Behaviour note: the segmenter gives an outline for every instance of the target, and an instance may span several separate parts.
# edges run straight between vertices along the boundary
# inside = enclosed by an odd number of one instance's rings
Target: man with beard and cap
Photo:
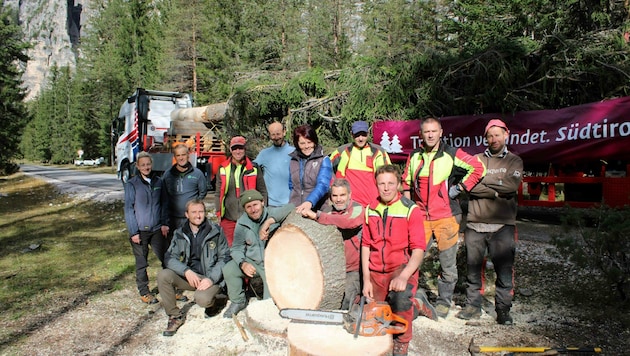
[[[254,162],[258,164],[263,170],[263,174],[266,187],[269,207],[275,207],[282,206],[288,203],[290,194],[289,185],[289,164],[291,159],[289,155],[295,148],[288,143],[285,139],[286,135],[286,130],[283,124],[279,122],[273,122],[268,126],[268,130],[272,145],[260,151]]]
[[[264,285],[263,300],[270,297],[265,275],[264,262],[265,249],[268,241],[286,218],[296,207],[290,203],[282,207],[270,208],[265,207],[263,195],[256,190],[247,190],[240,197],[240,203],[245,211],[238,220],[235,228],[234,241],[231,250],[232,260],[225,265],[223,272],[227,287],[229,300],[231,304],[223,316],[229,318],[238,313],[247,306],[247,302],[243,280],[260,276]]]
[[[369,130],[368,123],[364,121],[355,121],[352,126],[352,130],[353,142],[339,147],[329,155],[333,166],[333,170],[337,178],[346,178],[352,188],[354,200],[364,206],[370,203],[378,194],[375,182],[374,174],[379,167],[391,163],[390,159],[386,151],[380,146],[369,141]]]
[[[467,296],[465,308],[455,316],[465,320],[479,318],[481,314],[483,287],[482,281],[486,252],[493,263],[496,276],[495,310],[497,315],[496,319],[499,324],[511,325],[513,320],[510,314],[514,292],[514,266],[516,239],[517,192],[522,180],[523,161],[520,157],[510,152],[507,147],[509,131],[505,123],[498,119],[491,119],[487,125],[484,132],[488,145],[487,149],[476,156],[486,165],[486,176],[469,193],[468,213],[464,239],[467,253]]]
[[[242,205],[238,202],[243,191],[255,189],[259,191],[266,200],[267,191],[263,176],[260,167],[246,156],[246,139],[242,136],[234,136],[230,141],[230,156],[220,165],[216,180],[217,191],[215,194],[215,204],[217,217],[220,219],[220,225],[224,229],[228,244],[231,248],[233,240],[236,222],[243,212]]]

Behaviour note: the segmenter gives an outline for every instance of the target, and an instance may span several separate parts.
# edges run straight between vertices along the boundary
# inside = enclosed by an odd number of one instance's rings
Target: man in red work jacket
[[[414,318],[414,296],[418,285],[419,268],[423,259],[426,245],[421,210],[415,203],[400,193],[401,179],[398,169],[392,165],[385,165],[376,170],[375,176],[379,197],[366,207],[366,222],[362,231],[361,260],[363,275],[363,295],[378,301],[387,301],[394,312],[408,322],[406,333],[394,335],[393,356],[407,355],[409,342],[412,338],[412,322]]]
[[[232,245],[236,222],[243,212],[243,209],[239,202],[241,194],[247,190],[257,190],[263,195],[266,204],[267,196],[267,192],[262,172],[257,164],[251,161],[246,155],[246,139],[242,136],[235,136],[230,141],[230,156],[220,165],[216,180],[216,185],[218,190],[215,194],[215,205],[216,213],[220,221],[220,225],[223,229],[230,248]]]
[[[330,157],[336,177],[347,179],[353,191],[353,200],[366,207],[378,194],[375,183],[374,176],[374,172],[381,166],[392,163],[386,151],[380,146],[369,141],[369,130],[368,123],[364,121],[355,121],[352,126],[353,142],[339,147],[335,151],[330,154]]]
[[[323,225],[333,225],[337,227],[341,233],[343,239],[346,262],[346,272],[345,291],[344,298],[342,302],[341,309],[347,310],[355,297],[361,293],[359,268],[360,266],[360,235],[365,218],[364,209],[362,205],[352,200],[352,194],[349,182],[345,179],[341,178],[337,178],[333,182],[330,189],[330,200],[329,204],[325,204],[322,211],[314,212],[311,210],[306,210],[302,212],[302,216],[312,219]]]
[[[404,193],[407,198],[412,198],[421,209],[425,218],[424,227],[427,246],[431,246],[428,241],[433,237],[437,243],[441,272],[438,278],[438,300],[435,308],[439,317],[446,318],[451,307],[454,290],[458,277],[456,259],[459,236],[459,224],[462,212],[457,196],[464,191],[468,192],[485,176],[485,168],[483,164],[477,157],[469,155],[461,149],[452,147],[441,140],[443,132],[440,121],[434,118],[427,118],[422,121],[420,132],[422,139],[422,146],[409,156],[403,176],[403,185]]]

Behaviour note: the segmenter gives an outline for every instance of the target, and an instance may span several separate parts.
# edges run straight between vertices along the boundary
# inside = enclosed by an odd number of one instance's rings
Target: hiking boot
[[[513,324],[513,320],[510,314],[510,313],[509,309],[498,309],[496,310],[497,316],[497,323],[503,325],[511,325]]]
[[[437,321],[438,319],[438,315],[436,310],[428,300],[426,295],[423,291],[419,289],[416,293],[414,300],[413,298],[414,314],[414,320],[418,315],[422,315],[432,320]]]
[[[472,306],[473,305],[468,305],[454,316],[458,317],[457,318],[465,320],[476,319],[480,318],[481,314],[481,312],[480,308]]]
[[[393,342],[393,351],[392,356],[407,356],[408,354],[408,349],[409,343],[407,342],[400,342],[396,339],[394,339]]]
[[[242,310],[246,308],[247,304],[246,302],[242,303],[238,303],[232,302],[230,306],[223,315],[224,318],[232,318],[232,316],[237,314]]]
[[[445,318],[447,317],[450,310],[450,307],[446,305],[442,304],[438,304],[435,308],[436,312],[438,317]]]
[[[177,292],[175,296],[177,302],[178,301],[183,302],[187,302],[189,299],[181,292]]]
[[[168,321],[167,328],[164,332],[163,330],[163,336],[174,336],[177,331],[184,323],[184,318],[180,316],[181,317],[170,317]]]
[[[155,304],[159,302],[157,298],[152,294],[151,293],[147,293],[147,294],[140,296],[142,302],[144,303],[151,304]]]
[[[205,308],[204,313],[204,318],[207,319],[211,318],[216,315],[220,312],[221,308],[217,308],[217,302],[216,304],[213,300],[213,303]]]

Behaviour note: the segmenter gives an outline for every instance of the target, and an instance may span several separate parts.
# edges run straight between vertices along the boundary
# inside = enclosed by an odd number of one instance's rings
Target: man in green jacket
[[[264,286],[263,298],[266,299],[270,297],[264,269],[264,251],[269,239],[278,227],[295,208],[294,204],[289,204],[282,207],[268,208],[264,206],[264,196],[256,190],[246,190],[240,197],[240,202],[246,212],[237,221],[234,233],[234,240],[231,249],[232,260],[225,265],[223,272],[226,283],[231,304],[223,316],[229,319],[247,306],[247,301],[243,284],[243,279],[261,276]]]
[[[207,220],[205,206],[202,200],[195,199],[186,203],[186,213],[187,221],[175,231],[170,246],[165,255],[165,268],[158,273],[157,282],[162,305],[169,318],[167,329],[163,332],[164,336],[173,336],[184,322],[184,315],[176,304],[176,289],[194,291],[194,301],[200,306],[206,308],[206,316],[214,303],[223,283],[222,269],[229,258],[229,250],[223,230],[217,225]]]

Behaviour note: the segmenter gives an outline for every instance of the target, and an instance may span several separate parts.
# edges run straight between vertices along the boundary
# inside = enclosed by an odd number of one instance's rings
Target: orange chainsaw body
[[[407,321],[403,318],[393,313],[389,304],[382,302],[378,302],[368,297],[361,313],[361,321],[359,327],[359,331],[358,335],[365,336],[380,336],[390,334],[397,334],[404,333],[408,327]],[[356,334],[357,322],[359,315],[359,304],[354,304],[349,311],[344,317],[344,329],[352,334]]]

